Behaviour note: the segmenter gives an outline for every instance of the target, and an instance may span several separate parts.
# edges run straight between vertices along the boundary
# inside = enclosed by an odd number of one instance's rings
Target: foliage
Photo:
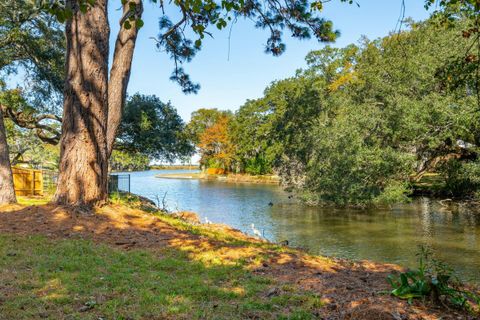
[[[312,86],[311,80],[303,77],[283,80],[274,83],[266,89],[264,98],[248,102],[237,111],[236,116],[233,136],[237,147],[237,159],[244,171],[251,163],[261,164],[260,173],[268,173],[275,167],[284,172],[283,177],[289,177],[294,175],[288,170],[283,170],[286,163],[294,163],[298,158],[305,159],[306,152],[311,146],[306,134],[311,127],[313,117],[318,107],[315,102],[320,98],[317,89]],[[289,148],[295,146],[295,151]]]
[[[452,159],[444,164],[441,168],[441,170],[445,178],[445,188],[451,196],[468,196],[477,199],[480,197],[480,161],[469,161],[465,162]]]
[[[150,159],[146,155],[139,153],[134,153],[117,150],[113,150],[112,154],[109,160],[110,169],[116,171],[140,171],[149,169]]]
[[[393,288],[391,294],[402,299],[407,299],[410,303],[413,299],[420,298],[430,298],[436,303],[446,303],[458,308],[473,311],[473,306],[480,304],[480,297],[474,293],[462,288],[462,284],[455,278],[453,270],[442,262],[437,260],[432,257],[433,252],[427,247],[421,246],[418,255],[418,269],[404,272],[397,276],[391,275],[387,278]]]
[[[358,205],[371,203],[386,204],[398,202],[405,199],[404,194],[408,193],[402,181],[407,181],[413,160],[410,155],[402,153],[391,147],[382,147],[374,141],[368,141],[372,133],[365,129],[375,125],[382,117],[381,113],[373,112],[343,114],[344,118],[339,119],[330,127],[319,126],[314,133],[318,137],[329,137],[325,139],[318,139],[306,168],[306,174],[304,187],[318,197],[316,202],[331,203],[339,205],[346,205],[353,204]],[[358,123],[360,119],[368,123]],[[388,190],[388,195],[384,192]]]
[[[0,92],[0,111],[4,113],[6,118],[11,120],[20,131],[30,131],[32,136],[35,134],[38,140],[52,145],[56,145],[60,138],[60,126],[61,118],[54,113],[48,113],[43,106],[34,106],[22,89],[7,89],[3,86]]]
[[[159,3],[161,9],[159,23],[160,33],[157,40],[157,47],[166,53],[175,62],[175,68],[170,78],[181,86],[185,93],[197,92],[200,86],[193,82],[183,68],[182,64],[190,61],[201,48],[205,35],[212,36],[212,29],[222,30],[242,18],[254,21],[255,27],[267,30],[269,34],[265,47],[265,52],[277,56],[283,53],[286,47],[282,40],[284,30],[291,32],[291,36],[300,39],[308,39],[313,36],[320,41],[325,42],[333,41],[339,36],[339,32],[334,30],[332,22],[319,16],[322,6],[322,1],[301,1],[282,3],[273,0],[263,1],[223,0],[219,2],[211,0],[197,1],[189,0],[181,2],[167,2],[156,0],[150,0],[155,3]],[[72,17],[73,13],[70,7],[62,0],[41,0],[35,2],[38,10],[51,14],[62,22]],[[138,7],[136,1],[122,0],[122,4],[130,6],[128,12],[122,20],[122,25],[129,30],[134,24],[137,29],[142,27],[144,23],[137,11]],[[95,0],[80,0],[79,4],[81,12],[86,12],[90,6],[95,5]],[[172,12],[167,9],[180,10],[180,18],[176,21],[172,21],[172,17],[165,12]],[[340,0],[344,2],[353,2],[350,0]],[[187,27],[190,32],[184,32]],[[169,5],[174,8],[165,8]]]
[[[50,15],[39,12],[31,1],[4,1],[0,3],[0,112],[4,112],[11,158],[14,165],[20,162],[27,163],[34,167],[44,167],[53,168],[57,166],[59,152],[58,148],[44,143],[56,144],[59,140],[61,120],[59,116],[63,86],[63,75],[65,44],[62,27]],[[22,87],[8,88],[3,80],[12,76],[18,77],[21,81]]]
[[[191,119],[186,127],[186,131],[190,139],[193,143],[198,144],[200,140],[201,136],[206,129],[212,126],[222,117],[230,117],[232,112],[228,111],[219,110],[215,108],[209,109],[201,108],[191,113]]]
[[[63,88],[63,81],[65,46],[63,28],[50,15],[38,11],[33,2],[24,0],[18,1],[3,1],[0,5],[0,70],[3,75],[21,73],[25,74],[25,89],[23,93],[25,97],[37,110],[52,112],[58,112]]]
[[[20,128],[14,125],[10,119],[6,119],[7,141],[9,146],[11,165],[14,166],[20,164],[26,164],[34,168],[38,168],[56,170],[58,167],[58,162],[60,151],[58,146],[47,144],[41,141],[35,133],[31,130]]]
[[[425,0],[425,7],[428,9],[436,4],[436,9],[433,14],[439,18],[447,25],[452,26],[460,19],[465,19],[469,22],[463,28],[461,33],[457,37],[469,42],[469,47],[461,56],[453,57],[446,62],[440,73],[450,87],[468,87],[472,92],[476,92],[478,106],[480,109],[480,13],[480,2],[476,0]]]
[[[214,108],[211,109],[201,108],[192,113],[190,122],[186,125],[186,132],[191,142],[195,144],[197,150],[200,154],[200,166],[206,168],[220,168],[228,170],[232,170],[235,156],[234,151],[234,145],[232,139],[232,133],[230,129],[233,116],[230,111],[225,111]]]
[[[464,161],[476,153],[463,147],[467,145],[478,145],[480,137],[475,99],[469,88],[448,86],[440,73],[451,57],[461,57],[470,44],[466,39],[458,39],[457,35],[470,21],[457,20],[447,27],[436,17],[421,23],[409,22],[410,30],[372,41],[363,38],[359,46],[351,45],[341,49],[328,47],[310,53],[307,57],[308,68],[297,72],[295,77],[275,82],[266,89],[262,98],[248,102],[237,111],[230,127],[232,142],[235,148],[235,160],[242,169],[259,160],[264,167],[279,173],[286,187],[297,192],[308,202],[359,206],[388,204],[407,200],[412,190],[411,178],[439,169],[451,157]],[[265,169],[253,169],[259,173]]]
[[[269,159],[267,142],[267,138],[270,134],[269,130],[269,126],[267,122],[268,114],[268,109],[265,105],[260,105],[255,101],[250,100],[236,112],[230,123],[229,129],[232,142],[235,146],[235,166],[239,171],[251,174],[263,174],[270,173],[271,169],[271,163],[272,159]]]
[[[228,130],[230,120],[228,116],[224,115],[219,117],[215,123],[211,126],[206,128],[200,136],[198,145],[202,157],[200,161],[201,164],[213,168],[221,168],[229,170],[231,169],[231,165],[233,161],[233,145],[232,145]]]
[[[261,175],[270,173],[272,169],[270,164],[265,158],[260,155],[257,155],[253,158],[247,159],[245,165],[245,169],[244,169],[247,174],[256,175]]]
[[[124,153],[131,153],[130,158],[142,161],[141,159],[159,160],[163,159],[168,161],[172,161],[176,159],[190,156],[193,152],[193,148],[186,136],[185,131],[185,124],[178,114],[176,109],[169,103],[163,103],[155,96],[150,96],[142,95],[137,93],[128,99],[125,108],[116,143],[114,147]],[[117,153],[117,160],[120,160],[120,153]]]
[[[237,171],[254,174],[279,173],[286,188],[295,191],[307,202],[340,205],[364,206],[389,204],[408,201],[408,197],[412,192],[412,181],[428,172],[437,171],[446,175],[447,171],[440,169],[449,159],[455,158],[462,162],[475,156],[476,152],[471,146],[479,145],[478,111],[470,86],[449,86],[442,74],[451,57],[461,57],[470,44],[468,39],[458,39],[457,34],[469,24],[469,20],[455,20],[447,27],[436,17],[420,23],[409,21],[409,30],[371,41],[363,38],[359,46],[351,45],[344,48],[326,48],[309,53],[307,57],[308,68],[297,72],[294,77],[274,82],[266,89],[262,98],[248,101],[233,115],[224,136],[230,138],[228,164]],[[467,187],[456,193],[465,197],[470,194]],[[215,161],[205,161],[206,166],[219,166]],[[447,184],[447,188],[457,188],[452,184]]]

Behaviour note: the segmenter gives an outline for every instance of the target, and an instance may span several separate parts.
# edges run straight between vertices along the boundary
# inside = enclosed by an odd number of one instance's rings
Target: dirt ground
[[[417,302],[410,304],[387,294],[390,288],[386,280],[388,274],[401,270],[399,266],[362,261],[333,260],[309,255],[299,250],[275,251],[261,245],[262,241],[248,237],[239,232],[225,226],[205,225],[201,228],[217,229],[239,240],[248,240],[250,244],[223,241],[215,238],[182,230],[153,215],[140,210],[117,205],[97,209],[96,213],[87,213],[50,205],[25,207],[19,205],[0,207],[0,233],[7,234],[26,235],[39,234],[55,239],[87,239],[126,250],[141,248],[154,251],[162,248],[169,247],[189,252],[193,257],[201,257],[204,252],[212,252],[226,263],[242,259],[253,262],[249,267],[253,273],[274,278],[278,282],[300,287],[306,290],[310,290],[320,295],[326,304],[317,315],[319,319],[461,319],[475,319],[474,317],[462,312]],[[272,295],[279,289],[272,288]],[[265,257],[258,263],[259,256]],[[250,245],[255,242],[260,245]]]

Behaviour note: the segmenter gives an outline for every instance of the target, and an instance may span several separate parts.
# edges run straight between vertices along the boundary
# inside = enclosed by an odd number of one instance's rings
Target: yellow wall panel
[[[38,170],[18,168],[12,168],[15,192],[17,196],[22,196],[43,195],[43,180],[42,171]]]

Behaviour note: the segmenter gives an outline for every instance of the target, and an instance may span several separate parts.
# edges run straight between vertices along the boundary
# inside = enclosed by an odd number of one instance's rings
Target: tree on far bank
[[[118,171],[141,171],[149,169],[150,160],[147,155],[136,153],[132,153],[124,151],[117,150],[113,150],[112,154],[109,160],[109,165],[111,170]]]
[[[200,165],[205,168],[221,168],[227,171],[232,171],[232,165],[234,162],[234,147],[229,132],[229,127],[231,116],[221,115],[214,124],[208,127],[200,134],[198,146],[201,156]]]
[[[193,145],[187,137],[185,130],[185,124],[175,108],[169,103],[162,103],[160,99],[153,95],[142,95],[137,93],[127,99],[127,101],[120,126],[118,135],[113,148],[117,151],[117,160],[124,159],[124,160],[131,159],[135,162],[145,158],[150,161],[157,160],[164,160],[172,162],[176,159],[188,157],[192,155],[194,151]],[[124,154],[129,153],[130,157]],[[123,153],[123,157],[119,156]]]
[[[211,108],[209,109],[205,108],[201,108],[191,113],[191,119],[187,125],[186,131],[190,139],[194,144],[199,144],[201,136],[205,130],[215,125],[220,118],[224,117],[228,117],[232,115],[232,112],[227,110],[219,110],[216,108]]]

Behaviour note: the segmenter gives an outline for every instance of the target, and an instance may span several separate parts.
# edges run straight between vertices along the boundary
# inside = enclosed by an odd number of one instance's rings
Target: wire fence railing
[[[131,180],[130,179],[130,174],[110,174],[108,177],[108,187],[109,193],[124,192],[130,193]],[[42,170],[43,184],[43,192],[49,194],[54,193],[58,182],[58,172],[49,170]]]
[[[125,192],[130,193],[131,180],[130,179],[130,174],[111,174],[113,175],[109,175],[108,185],[109,193],[120,192]]]
[[[43,185],[43,189],[44,193],[51,194],[55,192],[58,181],[58,172],[53,171],[49,170],[42,170]]]

